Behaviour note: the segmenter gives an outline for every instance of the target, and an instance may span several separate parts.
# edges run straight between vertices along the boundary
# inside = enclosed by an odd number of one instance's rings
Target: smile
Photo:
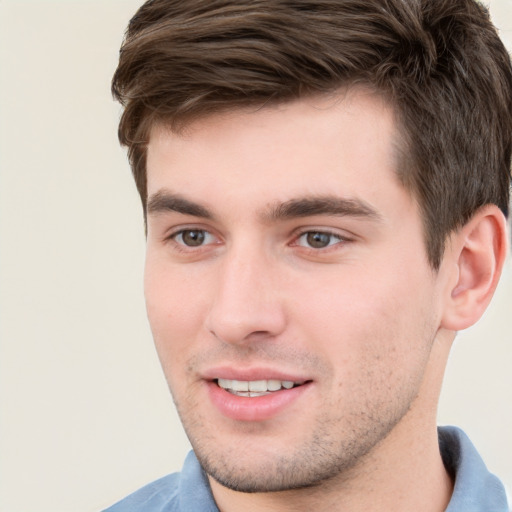
[[[305,383],[303,382],[283,381],[274,379],[249,381],[222,379],[220,378],[216,380],[218,386],[223,389],[234,395],[244,397],[258,397],[267,395],[284,389],[288,390],[301,385]]]
[[[253,374],[241,380],[242,375],[233,375],[233,371],[228,369],[224,371],[216,371],[217,376],[213,375],[209,378],[204,379],[212,405],[225,417],[235,421],[254,422],[268,421],[288,411],[296,415],[301,403],[303,408],[308,401],[299,402],[315,389],[314,381],[298,377],[287,376],[260,370],[247,372]],[[275,378],[262,379],[262,372]],[[238,379],[230,379],[224,377],[238,377]],[[224,374],[223,378],[219,378],[219,374]]]

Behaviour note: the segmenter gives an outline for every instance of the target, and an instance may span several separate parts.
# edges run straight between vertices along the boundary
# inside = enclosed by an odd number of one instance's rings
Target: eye
[[[214,236],[206,230],[196,229],[184,229],[172,235],[172,239],[179,244],[189,247],[199,247],[214,242]]]
[[[342,236],[327,232],[319,231],[308,231],[300,235],[297,241],[297,245],[314,249],[322,249],[336,244],[345,241],[345,240]]]

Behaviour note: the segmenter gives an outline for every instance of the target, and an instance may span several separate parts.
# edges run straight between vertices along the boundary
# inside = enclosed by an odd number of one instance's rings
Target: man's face
[[[231,488],[247,491],[277,490],[311,485],[359,466],[377,453],[388,434],[415,422],[432,405],[425,393],[431,350],[441,320],[441,274],[432,272],[427,261],[418,206],[396,179],[394,113],[381,100],[369,94],[352,92],[334,99],[316,98],[253,111],[241,111],[196,121],[181,136],[158,127],[152,132],[148,150],[148,233],[145,284],[148,314],[158,353],[180,415],[199,460],[214,479]]]

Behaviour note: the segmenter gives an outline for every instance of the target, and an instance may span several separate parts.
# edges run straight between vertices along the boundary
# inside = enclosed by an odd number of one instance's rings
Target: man
[[[456,332],[477,322],[491,299],[506,256],[512,138],[512,73],[510,60],[483,7],[472,0],[322,0],[303,1],[239,0],[155,0],[147,2],[131,20],[113,81],[114,96],[125,106],[118,133],[128,152],[147,222],[145,289],[148,314],[159,357],[192,448],[181,473],[164,477],[113,506],[108,511],[402,511],[508,511],[503,485],[486,468],[469,439],[457,428],[436,428],[436,408],[447,358]]]

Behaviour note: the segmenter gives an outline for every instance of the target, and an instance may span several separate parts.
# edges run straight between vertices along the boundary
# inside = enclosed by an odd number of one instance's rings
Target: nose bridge
[[[284,328],[284,316],[278,288],[278,283],[275,277],[276,271],[275,264],[266,252],[261,244],[257,245],[249,240],[245,240],[232,245],[221,258],[221,263],[217,268],[216,285],[207,322],[208,329],[219,339],[228,343],[243,343],[258,337],[271,337],[276,335]]]

